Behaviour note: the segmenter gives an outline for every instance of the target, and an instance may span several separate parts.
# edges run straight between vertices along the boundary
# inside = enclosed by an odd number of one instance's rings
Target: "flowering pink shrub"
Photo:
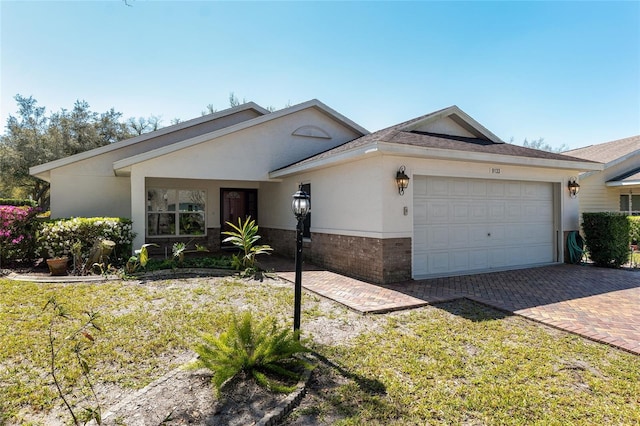
[[[0,261],[3,266],[10,262],[16,262],[20,261],[24,262],[33,260],[35,251],[35,236],[38,224],[35,217],[39,209],[28,206],[20,206],[0,205]]]

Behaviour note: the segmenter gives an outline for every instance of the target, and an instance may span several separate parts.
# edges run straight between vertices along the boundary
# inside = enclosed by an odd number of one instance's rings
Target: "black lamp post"
[[[301,296],[302,292],[301,288],[302,262],[302,248],[304,221],[307,215],[310,211],[310,197],[307,193],[303,191],[301,185],[299,189],[293,196],[292,210],[297,219],[296,242],[296,249],[295,260],[296,266],[295,281],[294,304],[294,333],[300,329],[301,307]]]

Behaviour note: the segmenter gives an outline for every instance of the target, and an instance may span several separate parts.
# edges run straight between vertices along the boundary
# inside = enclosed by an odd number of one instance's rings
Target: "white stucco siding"
[[[312,215],[311,228],[312,232],[379,238],[383,236],[383,208],[386,192],[379,190],[383,184],[382,159],[379,155],[371,158],[331,167],[287,178],[283,182],[262,184],[261,195],[264,204],[268,204],[268,208],[261,208],[261,226],[283,229],[295,229],[295,219],[291,210],[291,200],[300,183],[311,183],[311,209]]]
[[[463,128],[449,117],[443,117],[436,121],[429,122],[413,130],[442,134],[465,137],[475,137],[477,136]]]
[[[280,183],[269,183],[262,186],[262,195],[269,200],[269,212],[261,215],[261,225],[284,229],[294,229],[295,221],[290,210],[291,196],[297,188],[298,183],[311,183],[312,197],[312,231],[379,238],[392,238],[413,237],[413,203],[414,175],[540,182],[550,183],[553,193],[554,216],[558,233],[578,229],[578,199],[570,199],[567,188],[568,179],[576,172],[569,170],[451,161],[372,154],[370,158],[299,174],[285,179]],[[395,180],[396,173],[403,164],[411,180],[404,195],[400,195]]]
[[[256,126],[241,130],[173,152],[132,165],[132,171],[151,177],[161,177],[219,179],[259,181],[267,181],[269,172],[341,144],[358,136],[355,132],[346,128],[322,113],[314,109],[306,109]],[[331,139],[291,135],[295,130],[304,125],[313,125],[327,132]]]
[[[95,176],[52,173],[51,180],[51,218],[61,218],[74,216],[79,217],[96,217],[100,216],[113,217],[130,217],[131,212],[130,195],[130,183],[128,178],[109,176]]]

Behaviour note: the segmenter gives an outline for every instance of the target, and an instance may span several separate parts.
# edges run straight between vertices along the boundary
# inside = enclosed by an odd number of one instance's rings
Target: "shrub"
[[[26,206],[34,208],[37,207],[37,202],[33,200],[27,199],[22,199],[4,198],[0,198],[0,205],[11,206]]]
[[[630,229],[630,239],[632,243],[636,244],[640,243],[640,216],[629,216],[628,219],[629,219]]]
[[[591,259],[597,266],[612,267],[619,267],[628,261],[629,255],[629,247],[630,225],[628,218],[623,213],[609,212],[602,213],[583,213],[583,223],[582,225],[585,236],[585,242]]]
[[[132,223],[129,219],[121,218],[111,218],[100,217],[96,218],[77,218],[53,220],[44,223],[39,236],[39,246],[42,257],[56,257],[70,255],[72,246],[79,242],[82,247],[91,248],[97,240],[111,240],[117,244],[113,252],[113,259],[122,263],[128,259],[131,252],[133,239],[135,235],[132,231]]]
[[[38,212],[37,208],[29,206],[0,205],[0,264],[19,261],[26,262],[33,261],[35,256],[36,246],[35,237],[39,223],[35,217]]]
[[[204,343],[196,347],[195,351],[199,354],[199,359],[191,366],[195,368],[204,367],[210,369],[214,374],[212,381],[218,394],[223,384],[240,373],[244,373],[249,377],[253,377],[258,384],[276,392],[291,392],[295,386],[288,386],[269,376],[297,379],[301,376],[293,371],[297,368],[307,366],[305,362],[297,358],[292,358],[295,354],[309,351],[299,342],[299,332],[293,332],[288,329],[278,329],[275,319],[269,317],[258,323],[254,321],[252,313],[247,310],[240,319],[234,316],[227,331],[218,336],[204,335]]]
[[[243,269],[246,275],[257,272],[255,256],[261,254],[269,254],[273,249],[268,245],[255,245],[261,236],[257,234],[258,230],[258,225],[248,216],[243,223],[241,218],[238,218],[238,224],[236,225],[230,222],[225,223],[234,230],[221,233],[229,236],[222,241],[229,242],[239,249],[241,253],[233,255],[233,261],[235,269]]]

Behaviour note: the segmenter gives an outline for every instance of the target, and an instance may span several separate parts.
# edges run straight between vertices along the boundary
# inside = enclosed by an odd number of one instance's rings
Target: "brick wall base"
[[[305,241],[303,248],[303,254],[304,258],[317,265],[339,273],[373,283],[389,283],[405,281],[411,279],[411,238],[394,238],[384,239],[320,233],[312,233],[311,241]],[[295,231],[265,228],[260,228],[260,233],[263,238],[263,243],[271,245],[276,253],[288,257],[295,257]]]
[[[159,257],[168,256],[166,257],[171,257],[173,244],[177,242],[189,243],[188,251],[189,250],[195,249],[195,244],[206,246],[210,253],[221,253],[221,248],[220,228],[207,228],[207,236],[176,237],[146,238],[146,243],[151,243],[156,244],[160,247],[149,247],[148,250],[151,255]],[[134,249],[138,249],[140,247],[134,247]]]

